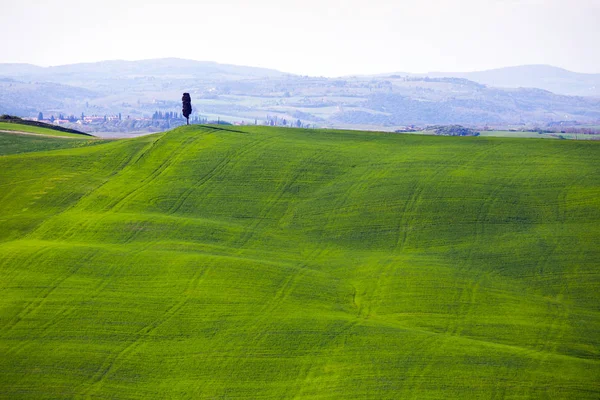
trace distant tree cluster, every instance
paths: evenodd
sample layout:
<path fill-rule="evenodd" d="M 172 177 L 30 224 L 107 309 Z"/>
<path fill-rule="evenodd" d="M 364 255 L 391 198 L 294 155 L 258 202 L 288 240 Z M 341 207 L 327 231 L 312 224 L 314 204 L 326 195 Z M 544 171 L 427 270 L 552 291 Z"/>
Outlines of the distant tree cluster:
<path fill-rule="evenodd" d="M 431 126 L 426 129 L 429 130 L 433 130 L 436 135 L 449 136 L 479 136 L 480 132 L 476 131 L 473 129 L 469 128 L 459 125 L 437 125 L 435 126 Z"/>
<path fill-rule="evenodd" d="M 42 122 L 23 119 L 17 116 L 4 114 L 0 116 L 0 121 L 5 122 L 12 123 L 16 123 L 25 125 L 42 127 L 60 131 L 64 132 L 89 135 L 80 131 L 63 127 L 51 125 Z"/>
<path fill-rule="evenodd" d="M 199 116 L 195 116 L 197 117 L 192 118 L 192 122 L 199 124 L 207 124 L 208 122 L 208 118 L 203 117 Z"/>
<path fill-rule="evenodd" d="M 63 121 L 67 121 L 71 123 L 73 123 L 77 122 L 78 118 L 73 115 L 69 115 L 67 116 L 61 113 L 57 116 L 52 115 L 47 119 L 51 122 L 55 122 L 57 120 Z M 41 111 L 38 115 L 38 121 L 44 120 L 44 117 L 42 112 Z"/>
<path fill-rule="evenodd" d="M 176 112 L 168 112 L 156 111 L 152 116 L 153 121 L 154 120 L 169 120 L 180 119 L 184 117 L 182 116 Z"/>
<path fill-rule="evenodd" d="M 567 127 L 569 128 L 565 128 L 560 131 L 562 133 L 567 133 L 586 134 L 596 134 L 600 133 L 600 128 L 583 128 Z"/>
<path fill-rule="evenodd" d="M 183 114 L 180 114 L 176 112 L 169 112 L 155 111 L 152 116 L 152 120 L 181 120 L 185 118 Z M 208 123 L 208 118 L 198 115 L 190 118 L 190 122 L 200 124 L 204 124 Z"/>
<path fill-rule="evenodd" d="M 296 128 L 307 127 L 309 126 L 303 123 L 299 118 L 295 121 L 289 121 L 285 118 L 280 118 L 277 116 L 273 116 L 267 115 L 264 125 L 271 126 L 298 127 Z"/>

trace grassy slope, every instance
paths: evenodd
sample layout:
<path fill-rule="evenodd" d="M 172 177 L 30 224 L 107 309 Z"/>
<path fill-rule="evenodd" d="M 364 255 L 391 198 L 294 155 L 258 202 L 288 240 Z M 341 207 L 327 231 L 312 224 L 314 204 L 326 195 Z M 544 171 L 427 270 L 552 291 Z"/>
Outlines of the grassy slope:
<path fill-rule="evenodd" d="M 43 135 L 74 138 L 81 139 L 90 139 L 94 136 L 59 131 L 54 129 L 15 123 L 0 122 L 0 130 L 14 131 L 32 133 Z"/>
<path fill-rule="evenodd" d="M 482 136 L 503 137 L 518 138 L 527 138 L 550 139 L 559 139 L 555 136 L 552 136 L 548 134 L 540 134 L 536 132 L 509 131 L 483 131 L 479 133 Z"/>
<path fill-rule="evenodd" d="M 58 141 L 57 138 L 44 135 L 17 135 L 10 133 L 0 132 L 0 156 L 13 154 L 44 151 L 68 148 L 81 147 L 103 143 L 105 141 L 89 137 L 88 140 L 81 140 L 81 138 L 60 138 Z"/>
<path fill-rule="evenodd" d="M 548 133 L 540 134 L 536 132 L 507 131 L 484 131 L 479 134 L 482 136 L 507 137 L 516 138 L 534 138 L 557 139 L 562 138 L 566 139 L 587 140 L 598 140 L 600 137 L 600 135 L 592 134 L 585 134 L 563 133 Z"/>
<path fill-rule="evenodd" d="M 243 132 L 186 127 L 171 132 L 88 147 L 0 156 L 0 397 L 56 398 L 83 395 L 103 397 L 304 398 L 598 398 L 600 394 L 600 303 L 598 270 L 600 226 L 600 145 L 588 142 L 438 137 L 244 127 Z"/>

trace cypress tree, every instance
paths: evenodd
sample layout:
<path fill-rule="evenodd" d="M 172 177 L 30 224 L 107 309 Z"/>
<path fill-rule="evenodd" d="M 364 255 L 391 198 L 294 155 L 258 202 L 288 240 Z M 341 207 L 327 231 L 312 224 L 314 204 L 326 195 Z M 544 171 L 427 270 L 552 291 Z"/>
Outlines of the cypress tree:
<path fill-rule="evenodd" d="M 191 98 L 189 94 L 190 93 L 184 93 L 182 99 L 182 110 L 183 114 L 186 119 L 187 123 L 188 126 L 189 124 L 189 117 L 192 113 Z"/>

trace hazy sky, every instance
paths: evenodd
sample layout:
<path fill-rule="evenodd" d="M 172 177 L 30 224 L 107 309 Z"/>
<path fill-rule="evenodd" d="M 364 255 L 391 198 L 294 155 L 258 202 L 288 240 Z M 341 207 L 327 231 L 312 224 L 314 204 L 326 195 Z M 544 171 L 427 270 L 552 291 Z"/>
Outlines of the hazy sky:
<path fill-rule="evenodd" d="M 524 64 L 549 64 L 580 72 L 600 73 L 600 0 L 422 0 L 418 1 L 386 0 L 180 0 L 166 1 L 146 0 L 92 1 L 72 0 L 18 1 L 0 0 L 2 12 L 0 16 L 1 62 L 25 62 L 44 66 L 115 59 L 130 60 L 169 57 L 176 57 L 273 68 L 292 73 L 328 76 L 390 72 L 469 71 Z"/>

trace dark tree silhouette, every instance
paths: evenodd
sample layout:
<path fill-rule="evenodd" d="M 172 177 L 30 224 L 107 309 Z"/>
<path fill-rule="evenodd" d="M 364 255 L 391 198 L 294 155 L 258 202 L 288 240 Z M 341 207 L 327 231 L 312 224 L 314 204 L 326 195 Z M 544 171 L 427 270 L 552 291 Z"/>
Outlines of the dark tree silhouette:
<path fill-rule="evenodd" d="M 184 93 L 182 99 L 183 106 L 182 109 L 183 114 L 187 121 L 187 125 L 189 125 L 189 117 L 192 112 L 191 99 L 189 93 Z"/>

